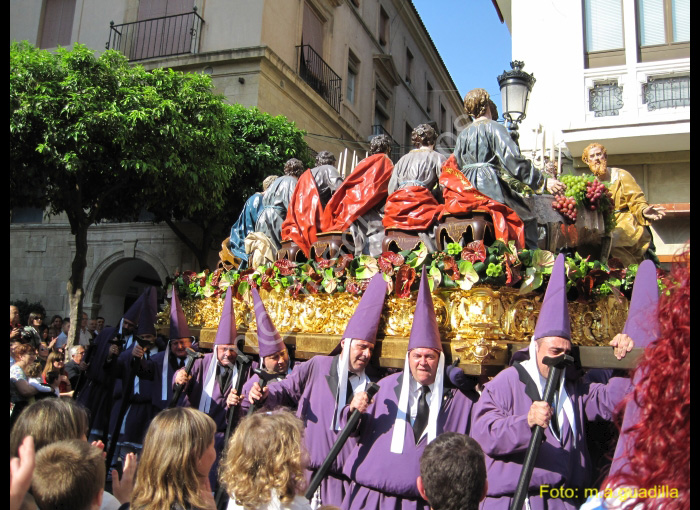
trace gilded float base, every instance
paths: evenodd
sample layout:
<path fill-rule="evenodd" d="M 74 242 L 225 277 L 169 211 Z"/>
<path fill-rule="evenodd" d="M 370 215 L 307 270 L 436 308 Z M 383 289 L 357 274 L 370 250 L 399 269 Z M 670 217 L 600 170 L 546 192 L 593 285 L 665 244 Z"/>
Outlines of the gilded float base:
<path fill-rule="evenodd" d="M 491 371 L 487 367 L 499 368 L 507 364 L 509 357 L 508 344 L 530 342 L 541 306 L 542 295 L 536 294 L 520 295 L 517 290 L 506 287 L 477 286 L 468 291 L 456 290 L 441 290 L 433 295 L 434 307 L 448 363 L 460 357 L 460 365 L 470 374 L 483 374 Z M 261 295 L 271 318 L 288 343 L 296 344 L 296 357 L 305 359 L 317 354 L 329 354 L 337 344 L 360 299 L 347 293 L 302 295 L 295 299 L 284 293 L 262 291 Z M 569 302 L 573 343 L 580 346 L 604 346 L 624 327 L 628 306 L 627 299 L 607 296 L 590 303 Z M 415 295 L 409 298 L 390 297 L 386 299 L 379 327 L 377 349 L 380 366 L 402 368 L 415 309 Z M 224 301 L 218 298 L 197 300 L 182 300 L 181 305 L 191 327 L 199 330 L 200 343 L 205 347 L 213 344 Z M 240 335 L 245 333 L 245 351 L 257 352 L 256 326 L 252 303 L 234 300 L 235 322 Z M 166 309 L 159 316 L 159 329 L 167 331 L 170 310 Z"/>

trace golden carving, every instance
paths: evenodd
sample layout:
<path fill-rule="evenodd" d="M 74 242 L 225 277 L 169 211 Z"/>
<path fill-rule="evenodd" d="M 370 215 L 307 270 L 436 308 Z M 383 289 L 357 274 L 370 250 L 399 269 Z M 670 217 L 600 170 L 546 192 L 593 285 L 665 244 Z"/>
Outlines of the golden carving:
<path fill-rule="evenodd" d="M 543 296 L 536 294 L 520 295 L 516 288 L 479 286 L 468 290 L 439 290 L 433 297 L 434 308 L 444 347 L 452 353 L 452 359 L 460 358 L 462 363 L 482 365 L 505 363 L 507 344 L 511 342 L 528 342 L 533 334 Z M 299 339 L 296 350 L 311 354 L 315 353 L 326 354 L 336 345 L 361 298 L 347 293 L 325 294 L 304 294 L 294 299 L 284 292 L 263 292 L 262 297 L 272 320 L 283 335 L 292 334 Z M 604 346 L 623 328 L 627 314 L 627 299 L 607 296 L 590 303 L 570 302 L 569 306 L 573 344 L 587 346 Z M 405 351 L 412 324 L 416 295 L 409 298 L 388 297 L 385 302 L 378 333 L 380 340 L 378 347 L 381 357 L 393 360 L 389 365 L 399 364 Z M 201 329 L 200 339 L 203 343 L 214 338 L 223 306 L 223 299 L 212 298 L 200 300 L 182 300 L 183 310 L 191 326 Z M 250 303 L 235 300 L 236 327 L 242 332 L 248 331 L 247 345 L 257 346 L 257 342 L 248 339 L 256 329 L 255 316 Z M 159 314 L 158 325 L 162 331 L 169 325 L 169 308 Z"/>

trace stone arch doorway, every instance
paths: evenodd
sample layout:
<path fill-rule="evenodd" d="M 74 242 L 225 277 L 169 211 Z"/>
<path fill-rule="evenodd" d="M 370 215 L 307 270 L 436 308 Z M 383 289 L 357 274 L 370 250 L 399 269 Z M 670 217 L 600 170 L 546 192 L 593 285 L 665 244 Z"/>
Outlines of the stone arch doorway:
<path fill-rule="evenodd" d="M 105 318 L 106 325 L 116 326 L 125 312 L 148 286 L 155 286 L 158 290 L 158 304 L 162 302 L 162 287 L 167 275 L 165 267 L 156 260 L 148 260 L 137 255 L 137 258 L 113 257 L 103 261 L 94 271 L 85 289 L 85 298 L 83 307 L 89 317 L 101 316 Z"/>

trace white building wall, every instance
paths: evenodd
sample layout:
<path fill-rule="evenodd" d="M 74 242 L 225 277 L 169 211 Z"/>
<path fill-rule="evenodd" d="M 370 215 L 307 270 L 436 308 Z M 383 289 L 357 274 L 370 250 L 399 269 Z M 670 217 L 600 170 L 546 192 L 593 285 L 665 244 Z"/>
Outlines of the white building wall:
<path fill-rule="evenodd" d="M 512 34 L 512 58 L 526 62 L 524 70 L 534 75 L 536 80 L 531 96 L 526 118 L 520 126 L 520 146 L 524 154 L 540 165 L 543 146 L 548 157 L 553 151 L 556 159 L 560 148 L 564 155 L 564 171 L 583 172 L 586 168 L 581 159 L 582 150 L 593 141 L 601 143 L 608 149 L 609 165 L 622 167 L 632 172 L 650 203 L 690 204 L 690 106 L 650 110 L 643 101 L 642 86 L 650 78 L 690 73 L 690 57 L 641 63 L 638 57 L 635 0 L 623 0 L 624 64 L 604 67 L 585 68 L 583 2 L 578 0 L 498 0 L 498 5 Z M 658 254 L 667 261 L 689 240 L 689 206 L 684 214 L 672 212 L 663 220 L 652 225 Z M 622 90 L 623 105 L 618 115 L 598 117 L 590 110 L 589 91 L 598 83 L 616 79 Z"/>

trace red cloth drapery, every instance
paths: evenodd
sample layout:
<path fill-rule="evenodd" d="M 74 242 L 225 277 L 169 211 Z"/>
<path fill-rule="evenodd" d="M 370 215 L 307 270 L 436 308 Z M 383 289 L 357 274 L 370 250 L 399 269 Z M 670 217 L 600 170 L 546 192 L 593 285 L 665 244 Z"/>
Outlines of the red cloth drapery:
<path fill-rule="evenodd" d="M 389 196 L 386 203 L 383 224 L 386 228 L 396 228 L 404 230 L 427 230 L 434 222 L 442 211 L 442 207 L 427 188 L 420 186 L 407 186 L 396 191 Z"/>
<path fill-rule="evenodd" d="M 287 210 L 287 216 L 281 227 L 281 237 L 282 241 L 291 240 L 297 244 L 307 257 L 309 257 L 311 245 L 317 240 L 317 232 L 320 231 L 322 212 L 322 207 L 317 187 L 311 171 L 307 170 L 299 178 Z"/>
<path fill-rule="evenodd" d="M 385 201 L 388 194 L 388 184 L 394 165 L 386 154 L 375 154 L 362 160 L 336 191 L 326 206 L 322 218 L 322 231 L 346 231 L 353 222 L 377 205 Z"/>
<path fill-rule="evenodd" d="M 517 214 L 507 206 L 488 197 L 477 190 L 457 167 L 455 158 L 452 154 L 443 165 L 439 181 L 443 189 L 444 207 L 440 214 L 440 220 L 446 214 L 452 214 L 456 215 L 468 213 L 475 210 L 486 212 L 491 215 L 496 237 L 505 242 L 514 239 L 518 249 L 523 249 L 525 245 L 524 232 L 524 224 Z"/>

